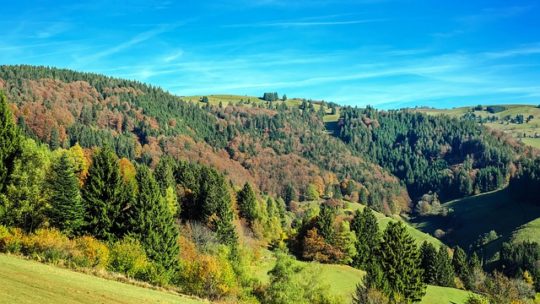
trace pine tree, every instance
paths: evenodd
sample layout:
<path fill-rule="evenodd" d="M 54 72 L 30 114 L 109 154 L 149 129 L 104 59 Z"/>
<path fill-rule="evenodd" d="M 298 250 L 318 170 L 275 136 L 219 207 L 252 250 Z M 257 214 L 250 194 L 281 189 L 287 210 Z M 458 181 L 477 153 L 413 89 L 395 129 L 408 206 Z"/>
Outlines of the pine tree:
<path fill-rule="evenodd" d="M 238 193 L 238 197 L 237 197 L 240 216 L 244 217 L 251 225 L 258 217 L 257 204 L 257 199 L 255 193 L 252 188 L 250 184 L 246 182 L 243 187 Z"/>
<path fill-rule="evenodd" d="M 159 265 L 162 271 L 167 273 L 169 277 L 177 268 L 178 255 L 179 251 L 178 242 L 178 230 L 175 224 L 174 219 L 165 201 L 162 197 L 158 185 L 149 169 L 145 166 L 140 166 L 137 171 L 136 178 L 138 189 L 138 194 L 133 206 L 131 206 L 127 220 L 126 227 L 126 233 L 136 236 L 141 242 L 148 257 Z"/>
<path fill-rule="evenodd" d="M 353 219 L 351 222 L 351 230 L 355 232 L 356 236 L 356 241 L 355 245 L 357 254 L 353 260 L 353 266 L 357 268 L 364 269 L 375 257 L 375 253 L 379 244 L 380 233 L 377 220 L 370 208 L 366 207 L 362 212 L 357 210 Z"/>
<path fill-rule="evenodd" d="M 118 164 L 118 158 L 110 148 L 106 147 L 96 153 L 93 158 L 91 167 L 89 169 L 87 179 L 82 191 L 86 213 L 86 231 L 97 238 L 107 240 L 113 240 L 120 236 L 121 232 L 115 230 L 115 224 L 122 209 L 122 202 L 124 201 L 122 180 Z"/>
<path fill-rule="evenodd" d="M 64 232 L 69 235 L 76 235 L 84 225 L 84 207 L 82 203 L 78 179 L 74 172 L 73 164 L 65 151 L 56 162 L 52 165 L 47 182 L 47 187 L 49 192 L 51 209 L 49 213 L 50 223 Z"/>
<path fill-rule="evenodd" d="M 454 287 L 454 272 L 452 264 L 452 261 L 449 256 L 448 250 L 445 246 L 441 246 L 437 252 L 436 261 L 435 266 L 436 264 L 436 284 L 440 286 L 447 287 Z"/>
<path fill-rule="evenodd" d="M 14 160 L 19 149 L 20 139 L 18 130 L 14 123 L 12 114 L 9 108 L 5 95 L 0 91 L 0 193 L 4 191 L 4 188 L 13 169 Z"/>
<path fill-rule="evenodd" d="M 436 284 L 437 276 L 436 260 L 437 256 L 437 251 L 432 244 L 425 241 L 421 246 L 420 249 L 421 262 L 421 266 L 423 270 L 423 279 L 424 283 L 429 284 Z"/>
<path fill-rule="evenodd" d="M 379 255 L 379 261 L 382 272 L 387 283 L 389 292 L 387 295 L 394 300 L 401 298 L 414 302 L 421 300 L 425 292 L 426 287 L 422 281 L 422 271 L 420 264 L 419 252 L 413 238 L 407 232 L 405 226 L 402 222 L 397 221 L 389 223 L 383 234 L 382 241 L 378 251 Z"/>

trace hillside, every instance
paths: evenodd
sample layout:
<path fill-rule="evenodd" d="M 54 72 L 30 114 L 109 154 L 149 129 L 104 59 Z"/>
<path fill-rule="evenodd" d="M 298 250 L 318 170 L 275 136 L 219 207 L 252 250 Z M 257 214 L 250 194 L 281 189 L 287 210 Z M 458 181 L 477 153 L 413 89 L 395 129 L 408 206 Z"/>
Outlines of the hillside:
<path fill-rule="evenodd" d="M 93 276 L 39 263 L 34 261 L 30 261 L 17 257 L 0 254 L 0 295 L 0 303 L 40 303 L 44 304 L 53 303 L 126 303 L 171 303 L 186 304 L 209 303 L 209 302 L 181 295 L 164 292 L 104 279 Z"/>
<path fill-rule="evenodd" d="M 500 247 L 503 242 L 528 240 L 533 241 L 538 241 L 539 230 L 535 224 L 540 216 L 540 205 L 516 201 L 507 189 L 446 202 L 443 206 L 451 210 L 448 216 L 432 216 L 416 218 L 413 222 L 415 227 L 427 233 L 433 234 L 438 228 L 446 232 L 442 240 L 449 245 L 458 245 L 464 248 L 479 248 L 488 260 Z M 493 230 L 498 236 L 483 243 L 478 243 L 482 235 L 488 234 Z"/>
<path fill-rule="evenodd" d="M 70 146 L 78 142 L 83 148 L 107 145 L 113 147 L 119 156 L 155 166 L 162 154 L 209 165 L 226 174 L 229 179 L 238 186 L 248 181 L 261 191 L 280 196 L 290 183 L 301 197 L 310 183 L 319 185 L 321 194 L 344 180 L 351 179 L 358 183 L 358 188 L 367 188 L 380 205 L 394 203 L 395 210 L 408 209 L 409 197 L 397 179 L 384 169 L 350 150 L 345 144 L 328 134 L 324 121 L 335 120 L 337 114 L 331 114 L 334 106 L 311 103 L 297 99 L 269 103 L 254 97 L 220 95 L 208 97 L 209 103 L 202 102 L 200 97 L 179 97 L 145 84 L 93 74 L 41 67 L 21 66 L 0 66 L 0 90 L 5 90 L 19 125 L 30 136 L 56 147 Z"/>
<path fill-rule="evenodd" d="M 395 296 L 421 302 L 427 288 L 426 304 L 438 300 L 462 302 L 470 290 L 494 298 L 501 297 L 490 286 L 504 285 L 513 292 L 504 299 L 524 299 L 540 288 L 540 273 L 536 266 L 540 256 L 540 244 L 521 242 L 535 235 L 540 210 L 535 201 L 540 192 L 540 158 L 510 135 L 482 125 L 499 120 L 467 112 L 462 115 L 430 115 L 409 109 L 384 111 L 373 108 L 341 107 L 333 103 L 283 97 L 267 92 L 260 97 L 231 95 L 177 96 L 147 84 L 88 73 L 34 66 L 0 66 L 0 105 L 0 252 L 15 254 L 76 269 L 114 272 L 152 284 L 214 301 L 260 303 L 338 303 L 355 292 L 390 301 Z M 478 107 L 477 111 L 500 113 L 507 108 Z M 517 124 L 524 116 L 505 116 L 501 120 Z"/>
<path fill-rule="evenodd" d="M 443 114 L 455 117 L 469 117 L 476 120 L 484 120 L 484 125 L 496 130 L 499 130 L 512 136 L 525 144 L 536 148 L 540 148 L 540 107 L 532 105 L 498 105 L 496 106 L 482 105 L 481 109 L 477 107 L 464 107 L 449 109 L 428 109 L 420 108 L 415 110 L 432 115 L 438 115 Z M 521 115 L 524 120 L 515 119 Z"/>

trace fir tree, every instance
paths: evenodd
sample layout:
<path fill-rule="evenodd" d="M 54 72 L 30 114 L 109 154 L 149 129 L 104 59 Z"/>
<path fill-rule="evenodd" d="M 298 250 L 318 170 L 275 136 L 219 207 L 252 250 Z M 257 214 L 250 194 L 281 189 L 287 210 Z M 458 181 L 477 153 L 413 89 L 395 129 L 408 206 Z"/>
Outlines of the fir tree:
<path fill-rule="evenodd" d="M 467 260 L 467 256 L 465 252 L 461 247 L 457 246 L 454 248 L 454 252 L 452 262 L 455 274 L 465 283 L 467 280 L 470 273 L 470 269 Z"/>
<path fill-rule="evenodd" d="M 404 224 L 398 221 L 389 223 L 383 234 L 382 241 L 378 251 L 379 255 L 379 263 L 386 282 L 388 285 L 388 295 L 392 300 L 403 299 L 414 302 L 420 301 L 424 294 L 426 287 L 422 281 L 422 271 L 420 264 L 419 252 L 413 238 L 407 232 Z"/>
<path fill-rule="evenodd" d="M 243 187 L 238 193 L 238 205 L 240 216 L 244 217 L 251 225 L 254 220 L 258 218 L 257 205 L 257 199 L 255 193 L 252 188 L 250 184 L 246 182 Z"/>
<path fill-rule="evenodd" d="M 334 221 L 336 214 L 334 208 L 325 204 L 320 204 L 319 215 L 317 216 L 316 225 L 319 232 L 324 239 L 329 243 L 333 242 L 335 236 Z"/>
<path fill-rule="evenodd" d="M 136 236 L 141 242 L 148 257 L 159 265 L 162 271 L 167 273 L 169 277 L 177 268 L 178 255 L 179 251 L 178 243 L 178 230 L 175 224 L 173 216 L 161 195 L 158 185 L 149 169 L 145 166 L 140 166 L 137 171 L 136 178 L 138 189 L 138 194 L 133 206 L 129 209 L 129 214 L 126 225 L 126 232 Z"/>
<path fill-rule="evenodd" d="M 82 203 L 79 187 L 79 182 L 74 172 L 73 164 L 65 151 L 56 162 L 52 165 L 47 182 L 47 187 L 49 191 L 51 209 L 49 215 L 51 225 L 56 227 L 63 231 L 69 235 L 77 234 L 84 225 L 84 207 Z"/>
<path fill-rule="evenodd" d="M 447 287 L 454 287 L 454 272 L 452 264 L 452 261 L 449 256 L 448 250 L 445 246 L 441 246 L 437 254 L 436 259 L 436 284 L 440 286 Z"/>
<path fill-rule="evenodd" d="M 82 192 L 86 211 L 86 231 L 90 234 L 100 239 L 109 240 L 113 240 L 121 234 L 119 231 L 115 231 L 115 223 L 122 209 L 123 195 L 123 186 L 118 164 L 118 158 L 110 148 L 106 147 L 96 153 L 93 158 L 91 166 L 88 173 L 87 179 Z"/>
<path fill-rule="evenodd" d="M 355 232 L 356 236 L 356 241 L 355 245 L 357 254 L 353 260 L 353 266 L 357 268 L 364 269 L 375 258 L 375 254 L 379 241 L 380 234 L 377 220 L 370 208 L 366 207 L 362 212 L 357 210 L 353 219 L 351 222 L 351 230 Z"/>
<path fill-rule="evenodd" d="M 9 108 L 5 95 L 0 91 L 0 193 L 4 191 L 4 188 L 13 169 L 14 160 L 19 149 L 20 139 L 18 130 L 14 123 L 12 114 Z"/>
<path fill-rule="evenodd" d="M 436 265 L 437 251 L 432 244 L 425 241 L 421 246 L 420 249 L 421 262 L 421 266 L 423 270 L 423 279 L 424 283 L 429 284 L 436 284 L 437 276 L 437 269 Z"/>

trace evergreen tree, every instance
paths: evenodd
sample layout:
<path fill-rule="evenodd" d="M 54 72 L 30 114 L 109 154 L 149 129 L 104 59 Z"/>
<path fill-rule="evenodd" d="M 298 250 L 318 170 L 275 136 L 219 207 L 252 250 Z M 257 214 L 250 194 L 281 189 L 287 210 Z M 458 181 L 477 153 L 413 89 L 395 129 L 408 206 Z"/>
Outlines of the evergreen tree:
<path fill-rule="evenodd" d="M 238 193 L 238 197 L 237 197 L 240 216 L 244 217 L 251 225 L 254 220 L 258 218 L 257 201 L 256 195 L 251 186 L 247 181 L 243 187 Z"/>
<path fill-rule="evenodd" d="M 452 264 L 452 261 L 449 256 L 447 247 L 441 246 L 438 252 L 435 260 L 436 270 L 436 283 L 438 286 L 449 287 L 454 287 L 454 272 Z"/>
<path fill-rule="evenodd" d="M 63 231 L 69 235 L 77 234 L 84 225 L 84 207 L 82 203 L 78 179 L 74 172 L 73 164 L 65 151 L 57 161 L 52 164 L 47 181 L 47 187 L 49 192 L 51 209 L 49 215 L 51 225 L 56 227 Z"/>
<path fill-rule="evenodd" d="M 9 108 L 5 95 L 0 91 L 0 165 L 0 193 L 4 191 L 4 188 L 13 169 L 14 160 L 19 149 L 20 138 L 18 130 L 14 123 L 12 114 Z"/>
<path fill-rule="evenodd" d="M 421 264 L 423 271 L 423 279 L 424 283 L 429 284 L 436 284 L 437 276 L 436 260 L 437 256 L 437 251 L 434 246 L 430 243 L 424 241 L 420 248 Z"/>
<path fill-rule="evenodd" d="M 461 247 L 457 246 L 454 249 L 453 260 L 452 258 L 452 263 L 456 276 L 458 277 L 465 283 L 470 273 L 469 265 L 468 264 L 467 260 L 467 256 L 465 252 Z"/>
<path fill-rule="evenodd" d="M 96 153 L 93 158 L 91 167 L 89 169 L 87 179 L 82 191 L 86 213 L 86 231 L 90 234 L 100 239 L 109 240 L 113 240 L 121 235 L 120 231 L 115 231 L 115 224 L 122 209 L 123 195 L 123 186 L 118 164 L 118 158 L 110 148 L 106 147 Z"/>
<path fill-rule="evenodd" d="M 316 225 L 318 230 L 320 234 L 328 243 L 332 243 L 335 235 L 334 221 L 336 214 L 334 208 L 326 204 L 320 204 L 319 215 L 317 216 Z"/>
<path fill-rule="evenodd" d="M 174 160 L 171 158 L 166 156 L 161 158 L 156 167 L 154 173 L 155 179 L 159 186 L 162 196 L 165 196 L 168 188 L 174 188 L 176 184 L 174 173 Z"/>
<path fill-rule="evenodd" d="M 283 194 L 283 198 L 285 202 L 287 207 L 290 207 L 291 202 L 292 202 L 298 199 L 298 196 L 296 190 L 293 186 L 292 184 L 287 184 L 287 185 L 284 190 Z"/>
<path fill-rule="evenodd" d="M 368 264 L 374 260 L 377 247 L 379 243 L 380 234 L 377 220 L 370 208 L 366 207 L 362 212 L 357 210 L 353 219 L 351 222 L 351 230 L 355 232 L 356 236 L 356 241 L 355 245 L 357 254 L 353 260 L 353 266 L 360 269 L 365 269 Z"/>
<path fill-rule="evenodd" d="M 386 282 L 388 285 L 388 296 L 395 301 L 402 298 L 413 302 L 420 301 L 424 294 L 426 287 L 422 281 L 422 270 L 420 266 L 420 261 L 419 252 L 413 238 L 407 232 L 405 226 L 402 222 L 397 221 L 395 222 L 390 222 L 384 232 L 382 237 L 382 241 L 378 251 L 379 255 L 379 263 Z"/>
<path fill-rule="evenodd" d="M 142 166 L 137 169 L 136 179 L 138 188 L 138 194 L 133 206 L 130 208 L 126 226 L 126 232 L 136 236 L 141 242 L 148 257 L 155 262 L 161 267 L 161 271 L 167 273 L 169 278 L 173 272 L 177 270 L 177 265 L 179 249 L 178 244 L 178 229 L 175 224 L 173 216 L 160 193 L 159 187 L 148 167 Z"/>

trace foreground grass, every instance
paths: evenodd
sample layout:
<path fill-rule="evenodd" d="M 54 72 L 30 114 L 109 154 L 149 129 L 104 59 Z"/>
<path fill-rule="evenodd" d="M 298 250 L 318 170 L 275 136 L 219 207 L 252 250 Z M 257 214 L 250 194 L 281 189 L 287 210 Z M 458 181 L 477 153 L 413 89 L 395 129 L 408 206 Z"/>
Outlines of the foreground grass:
<path fill-rule="evenodd" d="M 27 260 L 17 257 L 0 254 L 0 303 L 37 303 L 41 304 L 56 303 L 170 303 L 195 304 L 207 302 L 166 292 L 158 291 L 105 279 Z"/>
<path fill-rule="evenodd" d="M 331 294 L 340 296 L 347 303 L 351 300 L 358 284 L 361 283 L 365 275 L 364 271 L 348 266 L 344 265 L 311 263 L 298 261 L 299 264 L 308 267 L 314 267 L 325 285 L 329 286 Z M 451 288 L 432 286 L 428 286 L 425 297 L 422 299 L 421 304 L 448 304 L 452 303 L 459 304 L 463 304 L 469 295 L 468 291 Z M 267 272 L 274 267 L 275 259 L 270 251 L 265 251 L 260 263 L 258 263 L 256 268 L 253 268 L 253 272 L 257 278 L 264 283 L 268 283 L 268 276 Z"/>

